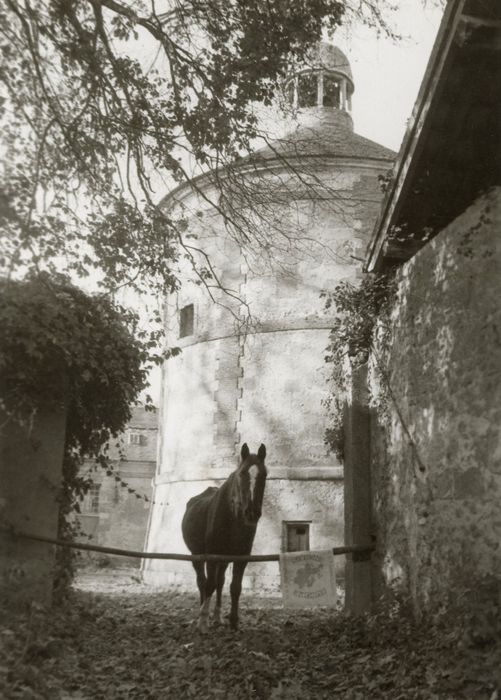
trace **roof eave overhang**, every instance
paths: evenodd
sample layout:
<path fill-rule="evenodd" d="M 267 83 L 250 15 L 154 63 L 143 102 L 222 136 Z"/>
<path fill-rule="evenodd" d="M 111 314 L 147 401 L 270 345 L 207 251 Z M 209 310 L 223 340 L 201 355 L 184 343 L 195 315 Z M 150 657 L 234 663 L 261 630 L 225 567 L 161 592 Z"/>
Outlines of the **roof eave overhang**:
<path fill-rule="evenodd" d="M 364 268 L 367 273 L 380 270 L 383 265 L 383 249 L 390 231 L 395 224 L 404 197 L 412 182 L 413 171 L 416 166 L 416 156 L 422 146 L 427 126 L 426 118 L 431 108 L 440 83 L 440 79 L 446 66 L 449 50 L 457 29 L 466 0 L 452 0 L 446 7 L 440 28 L 428 64 L 399 153 L 395 162 L 391 184 L 383 201 L 380 215 L 378 219 L 369 245 Z"/>
<path fill-rule="evenodd" d="M 459 152 L 461 145 L 452 129 L 445 129 L 441 136 L 440 146 L 437 146 L 437 121 L 444 112 L 444 95 L 450 88 L 451 77 L 458 68 L 459 57 L 464 61 L 463 51 L 472 51 L 464 37 L 472 30 L 487 27 L 494 32 L 493 37 L 485 46 L 477 42 L 474 47 L 475 57 L 470 61 L 473 67 L 482 51 L 497 55 L 501 44 L 501 21 L 494 0 L 479 4 L 477 0 L 449 0 L 447 5 L 404 139 L 393 170 L 393 175 L 378 218 L 368 249 L 364 268 L 366 272 L 380 271 L 395 264 L 409 259 L 423 246 L 426 238 L 415 237 L 415 231 L 399 234 L 400 242 L 395 244 L 395 231 L 400 231 L 413 207 L 416 211 L 422 205 L 437 206 L 437 196 L 419 200 L 413 197 L 424 177 L 428 177 L 428 182 L 437 189 L 443 174 L 438 167 L 429 178 L 430 164 L 437 164 L 438 158 L 448 148 Z M 484 186 L 500 175 L 496 162 L 488 175 L 481 174 L 478 179 Z M 490 136 L 493 149 L 497 146 L 499 134 L 494 133 Z M 464 100 L 468 99 L 467 90 L 474 90 L 474 85 L 464 85 Z M 490 8 L 493 19 L 485 18 L 486 8 Z M 476 9 L 481 16 L 475 16 Z M 454 213 L 452 208 L 446 214 Z M 478 175 L 472 173 L 472 179 Z M 455 117 L 453 110 L 451 120 Z"/>

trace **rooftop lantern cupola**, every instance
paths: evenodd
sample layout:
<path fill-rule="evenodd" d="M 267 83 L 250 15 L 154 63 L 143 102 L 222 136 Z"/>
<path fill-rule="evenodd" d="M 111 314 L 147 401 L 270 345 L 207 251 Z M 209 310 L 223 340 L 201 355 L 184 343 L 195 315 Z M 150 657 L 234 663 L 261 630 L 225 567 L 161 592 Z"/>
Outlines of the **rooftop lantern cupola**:
<path fill-rule="evenodd" d="M 351 114 L 351 99 L 354 89 L 352 73 L 348 59 L 341 50 L 329 43 L 321 42 L 312 53 L 308 67 L 299 70 L 287 84 L 288 97 L 291 105 L 300 111 L 313 108 L 320 109 L 336 109 Z"/>

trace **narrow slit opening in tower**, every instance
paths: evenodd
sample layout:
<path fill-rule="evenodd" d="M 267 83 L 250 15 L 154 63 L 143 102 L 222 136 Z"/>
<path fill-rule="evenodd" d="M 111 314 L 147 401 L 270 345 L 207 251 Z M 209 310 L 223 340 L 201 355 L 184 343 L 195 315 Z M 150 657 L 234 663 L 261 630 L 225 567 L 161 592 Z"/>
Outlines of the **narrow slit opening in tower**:
<path fill-rule="evenodd" d="M 189 304 L 180 309 L 180 317 L 179 322 L 180 326 L 179 333 L 179 337 L 181 338 L 193 335 L 194 329 L 194 304 Z"/>

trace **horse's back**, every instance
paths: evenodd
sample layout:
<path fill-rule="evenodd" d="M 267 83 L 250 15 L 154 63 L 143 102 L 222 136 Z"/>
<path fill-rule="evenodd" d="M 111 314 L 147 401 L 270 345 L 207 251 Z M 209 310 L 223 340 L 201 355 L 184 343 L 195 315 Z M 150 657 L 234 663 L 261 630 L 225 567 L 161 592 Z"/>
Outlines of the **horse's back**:
<path fill-rule="evenodd" d="M 187 503 L 186 510 L 182 522 L 182 532 L 183 538 L 189 550 L 193 553 L 204 553 L 205 545 L 205 538 L 207 526 L 208 509 L 213 497 L 218 490 L 218 487 L 208 487 L 205 491 L 191 498 Z"/>
<path fill-rule="evenodd" d="M 218 487 L 208 487 L 205 491 L 198 495 L 191 498 L 187 503 L 186 509 L 186 513 L 191 509 L 198 505 L 210 500 L 214 494 L 218 491 Z"/>

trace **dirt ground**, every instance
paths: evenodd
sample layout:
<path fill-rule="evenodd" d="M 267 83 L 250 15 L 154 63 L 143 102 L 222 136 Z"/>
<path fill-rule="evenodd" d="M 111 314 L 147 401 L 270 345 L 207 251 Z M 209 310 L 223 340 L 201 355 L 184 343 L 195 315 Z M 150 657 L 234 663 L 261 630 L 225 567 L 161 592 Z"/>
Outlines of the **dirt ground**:
<path fill-rule="evenodd" d="M 495 637 L 475 639 L 446 619 L 418 623 L 397 603 L 389 604 L 376 616 L 352 620 L 338 610 L 317 609 L 308 611 L 284 611 L 280 598 L 251 598 L 243 593 L 241 603 L 241 628 L 233 633 L 226 623 L 212 628 L 205 636 L 196 631 L 197 596 L 148 589 L 135 577 L 107 573 L 80 576 L 70 601 L 58 610 L 46 611 L 34 605 L 28 615 L 6 613 L 0 635 L 0 698 L 10 699 L 105 700 L 136 698 L 184 700 L 194 698 L 297 700 L 341 698 L 352 700 L 392 699 L 500 700 L 501 642 Z M 225 594 L 226 608 L 230 598 Z"/>

